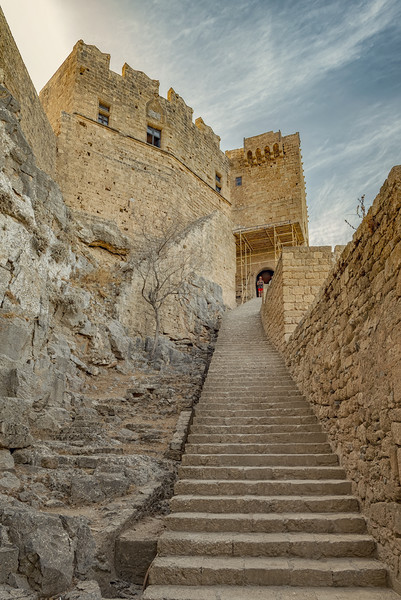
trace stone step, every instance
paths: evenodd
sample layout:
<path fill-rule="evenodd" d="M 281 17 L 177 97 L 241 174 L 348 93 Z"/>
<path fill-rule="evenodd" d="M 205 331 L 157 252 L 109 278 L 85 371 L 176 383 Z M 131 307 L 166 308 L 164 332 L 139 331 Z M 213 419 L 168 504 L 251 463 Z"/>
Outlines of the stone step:
<path fill-rule="evenodd" d="M 340 480 L 286 480 L 282 481 L 278 480 L 267 481 L 263 480 L 209 480 L 187 479 L 179 479 L 175 485 L 175 493 L 183 495 L 189 494 L 210 496 L 214 495 L 219 496 L 227 495 L 268 496 L 288 496 L 293 495 L 297 496 L 304 495 L 313 496 L 334 495 L 343 495 L 350 494 L 352 490 L 351 482 Z"/>
<path fill-rule="evenodd" d="M 299 558 L 263 557 L 180 556 L 166 557 L 158 557 L 154 560 L 149 576 L 149 585 L 156 585 L 256 585 L 323 586 L 336 587 L 357 586 L 362 587 L 385 586 L 387 582 L 387 571 L 381 563 L 372 559 L 347 557 L 342 559 L 338 558 L 330 558 L 323 560 L 315 560 Z"/>
<path fill-rule="evenodd" d="M 258 403 L 274 403 L 281 404 L 287 402 L 290 406 L 293 403 L 302 402 L 307 405 L 308 403 L 304 396 L 300 394 L 285 392 L 287 393 L 268 393 L 264 392 L 257 393 L 256 391 L 246 390 L 240 393 L 235 393 L 232 391 L 228 391 L 224 394 L 210 393 L 202 392 L 200 403 L 210 405 L 235 403 L 236 405 L 243 404 L 248 405 Z"/>
<path fill-rule="evenodd" d="M 289 387 L 298 391 L 298 388 L 288 373 L 282 372 L 276 376 L 269 373 L 261 373 L 260 370 L 256 370 L 249 373 L 248 371 L 236 372 L 232 370 L 230 371 L 222 371 L 221 369 L 219 373 L 209 371 L 209 378 L 204 387 L 210 390 L 217 379 L 219 384 L 216 384 L 216 390 L 223 390 L 226 385 L 233 387 L 241 387 L 245 386 L 269 389 L 272 388 Z M 214 373 L 216 376 L 212 377 Z"/>
<path fill-rule="evenodd" d="M 238 425 L 221 425 L 200 423 L 197 419 L 191 427 L 191 434 L 247 434 L 251 433 L 255 434 L 282 433 L 288 433 L 289 435 L 293 433 L 313 433 L 311 432 L 321 433 L 321 426 L 317 423 L 295 424 L 260 424 Z"/>
<path fill-rule="evenodd" d="M 193 513 L 171 513 L 166 518 L 166 522 L 170 530 L 195 532 L 200 531 L 227 531 L 244 533 L 259 532 L 273 533 L 284 532 L 332 533 L 366 533 L 366 521 L 359 513 L 293 513 L 271 514 L 252 514 L 230 513 L 224 514 L 202 513 Z"/>
<path fill-rule="evenodd" d="M 202 392 L 217 395 L 231 393 L 243 393 L 244 391 L 255 392 L 263 394 L 274 395 L 275 393 L 280 394 L 284 392 L 299 395 L 302 393 L 292 380 L 288 379 L 276 382 L 265 377 L 261 379 L 257 373 L 252 374 L 252 378 L 245 378 L 245 374 L 239 374 L 227 376 L 220 376 L 218 385 L 216 382 L 216 378 L 212 378 L 210 373 L 202 389 Z"/>
<path fill-rule="evenodd" d="M 270 387 L 262 386 L 257 387 L 244 385 L 240 387 L 234 387 L 230 385 L 226 385 L 224 388 L 218 389 L 211 387 L 203 387 L 202 392 L 202 398 L 239 398 L 249 399 L 254 398 L 278 399 L 291 397 L 296 398 L 303 398 L 302 394 L 293 386 Z"/>
<path fill-rule="evenodd" d="M 198 416 L 208 416 L 220 418 L 221 417 L 266 417 L 273 416 L 273 417 L 280 416 L 309 416 L 313 414 L 311 408 L 307 406 L 303 407 L 287 408 L 286 407 L 280 408 L 276 407 L 276 408 L 237 410 L 234 408 L 216 409 L 205 407 L 198 405 L 195 410 L 195 414 Z"/>
<path fill-rule="evenodd" d="M 305 424 L 296 423 L 292 425 L 287 425 L 283 424 L 273 425 L 219 425 L 200 423 L 197 419 L 191 427 L 191 434 L 197 433 L 204 434 L 239 434 L 259 433 L 264 434 L 273 433 L 286 433 L 290 435 L 294 433 L 321 433 L 322 429 L 318 423 L 303 423 Z"/>
<path fill-rule="evenodd" d="M 400 596 L 392 590 L 380 587 L 373 588 L 361 587 L 296 587 L 282 586 L 278 587 L 246 586 L 229 585 L 209 586 L 182 586 L 152 585 L 145 590 L 142 600 L 400 600 Z"/>
<path fill-rule="evenodd" d="M 291 443 L 295 444 L 306 443 L 323 443 L 327 442 L 327 435 L 322 432 L 294 432 L 286 433 L 278 432 L 272 433 L 245 433 L 241 434 L 231 433 L 216 434 L 210 433 L 193 433 L 189 434 L 188 439 L 189 444 L 203 444 L 207 443 L 214 444 L 233 444 L 237 443 L 244 444 L 254 444 Z"/>
<path fill-rule="evenodd" d="M 190 454 L 258 454 L 313 454 L 324 454 L 329 453 L 331 449 L 328 443 L 305 443 L 280 443 L 262 444 L 252 443 L 248 444 L 244 443 L 225 443 L 215 444 L 211 443 L 195 444 L 186 444 L 186 452 Z"/>
<path fill-rule="evenodd" d="M 282 399 L 261 398 L 257 398 L 247 401 L 244 399 L 235 399 L 228 397 L 227 399 L 201 400 L 200 408 L 209 409 L 219 411 L 228 409 L 238 411 L 258 410 L 291 408 L 310 408 L 307 402 L 303 398 L 297 399 L 286 397 Z"/>
<path fill-rule="evenodd" d="M 324 467 L 308 467 L 304 466 L 298 467 L 262 467 L 228 466 L 210 467 L 202 466 L 180 466 L 178 475 L 180 479 L 204 479 L 211 480 L 215 479 L 224 480 L 285 480 L 290 479 L 301 480 L 302 478 L 309 480 L 345 479 L 345 472 L 340 466 Z"/>
<path fill-rule="evenodd" d="M 225 465 L 232 466 L 313 466 L 338 465 L 338 459 L 336 455 L 330 453 L 302 454 L 254 454 L 250 453 L 246 454 L 213 454 L 189 453 L 182 456 L 182 465 L 190 465 L 197 466 L 201 465 L 208 466 L 221 466 Z"/>
<path fill-rule="evenodd" d="M 275 496 L 235 495 L 230 496 L 204 495 L 198 496 L 191 494 L 185 495 L 176 495 L 169 501 L 172 512 L 234 513 L 242 513 L 246 514 L 255 513 L 277 514 L 290 513 L 303 513 L 308 512 L 312 513 L 359 512 L 359 502 L 355 497 L 342 495 L 324 496 Z"/>
<path fill-rule="evenodd" d="M 199 425 L 229 426 L 234 425 L 239 426 L 256 425 L 267 425 L 271 426 L 278 425 L 290 426 L 300 424 L 316 424 L 317 420 L 315 416 L 311 414 L 304 415 L 269 416 L 257 417 L 251 416 L 233 417 L 197 416 L 194 420 L 194 424 Z"/>
<path fill-rule="evenodd" d="M 346 557 L 371 557 L 375 550 L 375 543 L 372 537 L 366 534 L 322 534 L 301 532 L 287 533 L 271 533 L 205 532 L 198 532 L 166 531 L 160 536 L 158 544 L 158 556 L 165 556 L 196 556 L 203 555 L 210 556 L 259 557 L 300 557 L 315 560 L 333 557 L 337 558 Z"/>

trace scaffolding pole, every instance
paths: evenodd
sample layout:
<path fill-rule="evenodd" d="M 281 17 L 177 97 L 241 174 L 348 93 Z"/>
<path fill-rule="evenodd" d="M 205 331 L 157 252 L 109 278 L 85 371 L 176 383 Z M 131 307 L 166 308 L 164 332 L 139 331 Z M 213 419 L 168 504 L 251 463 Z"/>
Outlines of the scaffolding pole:
<path fill-rule="evenodd" d="M 252 261 L 252 248 L 248 242 L 245 236 L 242 235 L 242 230 L 239 233 L 239 241 L 240 275 L 241 297 L 241 304 L 248 300 L 249 288 L 250 273 Z"/>

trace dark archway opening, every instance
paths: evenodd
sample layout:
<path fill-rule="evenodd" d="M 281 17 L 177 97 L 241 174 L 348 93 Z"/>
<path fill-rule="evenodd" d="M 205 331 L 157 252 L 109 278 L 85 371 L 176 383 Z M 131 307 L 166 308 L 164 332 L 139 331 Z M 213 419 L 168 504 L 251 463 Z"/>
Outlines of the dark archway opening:
<path fill-rule="evenodd" d="M 260 276 L 261 277 L 262 277 L 264 284 L 268 284 L 271 280 L 275 272 L 271 269 L 264 269 L 258 273 L 255 282 L 256 294 L 258 297 L 257 282 Z"/>

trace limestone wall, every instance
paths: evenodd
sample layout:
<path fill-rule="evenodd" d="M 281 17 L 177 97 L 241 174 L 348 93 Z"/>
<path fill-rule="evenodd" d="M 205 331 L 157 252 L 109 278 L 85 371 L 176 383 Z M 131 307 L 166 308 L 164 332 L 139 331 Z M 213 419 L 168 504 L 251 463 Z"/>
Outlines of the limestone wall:
<path fill-rule="evenodd" d="M 285 331 L 284 327 L 285 321 L 283 297 L 284 286 L 283 283 L 283 262 L 281 257 L 277 264 L 273 278 L 265 290 L 265 294 L 261 311 L 261 316 L 263 327 L 267 335 L 273 342 L 276 347 L 281 350 L 283 346 Z"/>
<path fill-rule="evenodd" d="M 192 111 L 174 91 L 170 89 L 167 101 L 158 95 L 159 83 L 124 64 L 122 76 L 109 70 L 110 56 L 80 41 L 75 46 L 71 54 L 41 92 L 41 99 L 58 136 L 58 178 L 66 203 L 75 210 L 113 222 L 135 247 L 136 234 L 143 229 L 156 230 L 164 223 L 172 221 L 183 227 L 216 212 L 221 214 L 219 239 L 211 230 L 211 239 L 203 235 L 202 260 L 198 275 L 208 278 L 222 287 L 225 304 L 234 305 L 234 288 L 235 254 L 230 213 L 231 205 L 228 199 L 228 158 L 219 150 L 219 138 L 199 118 L 194 125 L 192 121 Z M 146 135 L 148 125 L 161 130 L 161 148 L 148 143 Z M 98 122 L 99 103 L 109 108 L 107 126 Z M 143 322 L 146 316 L 136 303 L 132 308 L 137 313 L 134 319 L 126 317 L 130 324 Z M 216 172 L 221 180 L 221 194 L 216 189 Z M 190 241 L 186 251 L 192 250 Z"/>
<path fill-rule="evenodd" d="M 401 489 L 400 485 L 401 465 L 401 192 L 401 166 L 393 168 L 369 212 L 341 256 L 337 265 L 325 283 L 318 300 L 304 317 L 283 349 L 288 364 L 301 390 L 309 398 L 333 445 L 336 450 L 369 519 L 369 529 L 378 541 L 379 557 L 389 564 L 396 589 L 400 590 Z"/>
<path fill-rule="evenodd" d="M 159 97 L 159 82 L 125 64 L 121 76 L 109 69 L 110 56 L 80 40 L 75 46 L 71 54 L 46 85 L 41 92 L 40 97 L 54 129 L 58 132 L 61 111 L 83 115 L 96 122 L 98 118 L 99 102 L 109 108 L 109 128 L 146 143 L 148 125 L 161 131 L 161 149 L 173 155 L 205 182 L 215 191 L 217 172 L 221 179 L 221 194 L 229 199 L 228 173 L 229 161 L 219 147 L 220 139 L 199 117 L 194 124 L 192 120 L 193 111 L 174 90 L 170 88 L 167 99 Z M 116 145 L 110 157 L 119 161 L 119 149 Z"/>
<path fill-rule="evenodd" d="M 54 177 L 56 158 L 56 138 L 40 102 L 36 91 L 13 38 L 0 6 L 0 81 L 13 95 L 20 105 L 20 117 L 22 130 L 34 152 L 38 166 L 48 174 Z"/>
<path fill-rule="evenodd" d="M 334 256 L 329 245 L 322 247 L 293 247 L 283 248 L 274 276 L 267 289 L 261 312 L 263 325 L 267 334 L 279 350 L 283 351 L 289 338 L 315 298 L 333 265 Z"/>

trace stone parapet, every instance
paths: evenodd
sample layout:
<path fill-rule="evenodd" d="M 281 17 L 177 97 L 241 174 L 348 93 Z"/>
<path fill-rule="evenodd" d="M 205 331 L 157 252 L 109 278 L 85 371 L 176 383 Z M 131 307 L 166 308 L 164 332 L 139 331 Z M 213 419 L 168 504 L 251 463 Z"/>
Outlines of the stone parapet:
<path fill-rule="evenodd" d="M 261 312 L 263 325 L 267 334 L 279 350 L 283 351 L 286 346 L 286 343 L 315 298 L 332 267 L 335 256 L 329 245 L 319 247 L 291 247 L 283 248 L 274 276 L 267 290 Z"/>
<path fill-rule="evenodd" d="M 401 368 L 401 165 L 393 168 L 369 211 L 322 287 L 317 299 L 303 317 L 287 342 L 280 345 L 289 367 L 301 390 L 309 399 L 344 467 L 353 484 L 353 491 L 359 498 L 369 522 L 369 529 L 377 540 L 379 557 L 389 565 L 393 584 L 397 592 L 401 590 L 401 554 L 399 542 L 401 517 Z M 274 298 L 274 287 L 269 291 L 263 313 L 267 310 L 269 300 Z"/>

